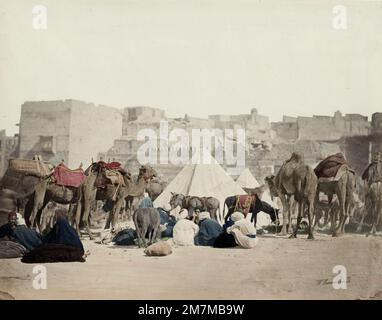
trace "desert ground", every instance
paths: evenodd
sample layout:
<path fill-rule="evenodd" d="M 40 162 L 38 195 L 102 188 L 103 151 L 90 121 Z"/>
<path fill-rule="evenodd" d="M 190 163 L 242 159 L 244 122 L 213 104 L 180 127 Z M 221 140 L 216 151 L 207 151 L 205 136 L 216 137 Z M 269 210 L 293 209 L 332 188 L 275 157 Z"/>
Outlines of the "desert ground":
<path fill-rule="evenodd" d="M 32 288 L 34 265 L 20 263 L 20 259 L 0 260 L 0 298 L 7 299 L 192 299 L 382 299 L 382 236 L 368 237 L 361 235 L 349 234 L 336 238 L 323 234 L 317 234 L 315 241 L 307 240 L 305 234 L 296 239 L 267 234 L 260 237 L 258 246 L 252 250 L 240 249 L 217 249 L 209 247 L 174 247 L 172 255 L 162 257 L 147 257 L 141 248 L 98 244 L 96 241 L 84 240 L 84 246 L 90 253 L 85 263 L 63 263 L 45 264 L 47 271 L 47 289 L 37 290 Z M 332 268 L 338 264 L 346 267 L 348 280 L 346 289 L 334 289 L 331 282 L 334 276 Z"/>

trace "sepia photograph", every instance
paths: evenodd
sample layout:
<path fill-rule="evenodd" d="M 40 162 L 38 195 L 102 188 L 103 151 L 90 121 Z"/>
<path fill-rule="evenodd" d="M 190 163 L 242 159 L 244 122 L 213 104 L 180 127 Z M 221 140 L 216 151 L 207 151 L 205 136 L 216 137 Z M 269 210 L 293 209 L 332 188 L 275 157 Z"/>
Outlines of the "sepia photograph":
<path fill-rule="evenodd" d="M 174 317 L 178 315 L 243 315 L 246 300 L 382 300 L 382 1 L 378 0 L 237 0 L 0 0 L 0 300 L 140 300 L 137 316 Z M 149 303 L 153 300 L 200 302 L 180 307 Z"/>

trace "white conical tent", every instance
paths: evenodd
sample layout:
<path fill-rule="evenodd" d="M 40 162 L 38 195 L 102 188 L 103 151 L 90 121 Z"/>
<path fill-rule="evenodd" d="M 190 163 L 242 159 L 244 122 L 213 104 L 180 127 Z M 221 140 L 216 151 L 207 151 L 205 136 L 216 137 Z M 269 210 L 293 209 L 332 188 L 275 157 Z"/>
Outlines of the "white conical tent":
<path fill-rule="evenodd" d="M 219 200 L 221 213 L 223 212 L 225 198 L 229 196 L 236 195 L 245 194 L 245 192 L 230 176 L 226 174 L 225 170 L 217 163 L 215 159 L 211 158 L 210 164 L 190 164 L 186 165 L 159 196 L 154 202 L 154 207 L 162 207 L 170 202 L 171 192 L 173 192 L 193 196 L 211 196 L 216 198 Z"/>
<path fill-rule="evenodd" d="M 260 185 L 256 178 L 252 175 L 251 171 L 247 168 L 243 170 L 243 171 L 237 179 L 236 182 L 240 187 L 245 188 L 251 188 L 251 189 L 259 187 Z M 270 217 L 269 215 L 262 212 L 260 212 L 257 216 L 257 225 L 260 226 L 268 225 L 271 221 Z M 268 189 L 266 189 L 263 193 L 261 199 L 261 200 L 266 202 L 272 206 L 277 207 L 273 201 L 271 197 Z M 250 219 L 250 214 L 246 217 Z"/>
<path fill-rule="evenodd" d="M 240 175 L 237 179 L 236 181 L 242 188 L 246 187 L 247 188 L 252 188 L 259 187 L 260 185 L 256 179 L 252 174 L 248 168 L 246 168 Z"/>

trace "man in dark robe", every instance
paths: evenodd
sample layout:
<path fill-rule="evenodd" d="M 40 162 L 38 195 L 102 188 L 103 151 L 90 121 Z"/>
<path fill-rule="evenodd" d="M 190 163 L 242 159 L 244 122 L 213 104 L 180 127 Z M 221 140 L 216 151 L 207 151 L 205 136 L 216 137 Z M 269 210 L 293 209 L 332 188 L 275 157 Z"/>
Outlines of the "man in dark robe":
<path fill-rule="evenodd" d="M 42 240 L 40 235 L 36 231 L 31 229 L 26 226 L 25 221 L 19 213 L 11 212 L 8 217 L 8 223 L 0 227 L 0 238 L 6 237 L 10 240 L 18 243 L 25 247 L 27 251 L 30 251 L 42 244 Z"/>
<path fill-rule="evenodd" d="M 369 186 L 374 182 L 382 182 L 382 161 L 380 152 L 373 155 L 373 157 L 372 161 L 367 167 L 362 175 L 362 179 L 367 182 Z"/>
<path fill-rule="evenodd" d="M 84 255 L 84 249 L 81 241 L 75 229 L 70 226 L 67 220 L 66 215 L 67 211 L 64 209 L 56 209 L 56 223 L 52 230 L 43 238 L 43 244 L 35 249 L 29 252 L 20 260 L 25 263 L 41 263 L 64 262 L 85 262 Z"/>
<path fill-rule="evenodd" d="M 202 212 L 200 213 L 199 214 L 199 231 L 196 238 L 196 245 L 205 246 L 213 246 L 216 239 L 223 231 L 223 230 L 219 223 L 215 220 L 210 218 L 209 213 L 207 212 Z"/>

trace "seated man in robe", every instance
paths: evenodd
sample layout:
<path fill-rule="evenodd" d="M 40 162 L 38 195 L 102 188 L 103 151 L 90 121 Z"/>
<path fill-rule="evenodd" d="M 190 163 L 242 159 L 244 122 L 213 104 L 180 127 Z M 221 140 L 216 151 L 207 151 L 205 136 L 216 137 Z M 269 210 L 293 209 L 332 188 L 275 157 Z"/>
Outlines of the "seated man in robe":
<path fill-rule="evenodd" d="M 56 223 L 53 228 L 43 239 L 43 244 L 30 252 L 23 257 L 22 262 L 29 263 L 61 262 L 85 262 L 83 245 L 75 229 L 70 226 L 67 219 L 67 209 L 60 208 L 55 211 L 56 217 Z"/>
<path fill-rule="evenodd" d="M 233 225 L 227 228 L 226 232 L 233 235 L 235 239 L 236 244 L 242 248 L 249 249 L 253 248 L 257 245 L 258 239 L 256 236 L 256 229 L 253 224 L 242 216 L 241 218 L 239 215 Z"/>
<path fill-rule="evenodd" d="M 243 213 L 238 211 L 235 211 L 235 212 L 231 214 L 225 225 L 223 226 L 223 230 L 224 230 L 216 239 L 213 245 L 216 248 L 228 248 L 235 247 L 238 245 L 235 240 L 235 238 L 233 234 L 227 232 L 235 223 L 236 222 L 245 218 Z"/>
<path fill-rule="evenodd" d="M 21 215 L 21 214 L 15 212 L 11 212 L 8 217 L 8 223 L 0 227 L 0 238 L 6 237 L 10 240 L 18 243 L 24 247 L 26 251 L 30 251 L 42 244 L 42 240 L 40 235 L 36 231 L 31 229 L 27 227 L 25 221 Z"/>
<path fill-rule="evenodd" d="M 170 214 L 171 210 L 171 205 L 167 204 L 162 207 L 164 208 L 158 208 L 158 211 L 160 215 L 160 225 L 165 226 L 166 228 L 161 234 L 161 238 L 168 237 L 172 237 L 173 235 L 173 227 L 175 226 L 176 222 L 176 218 L 172 215 Z"/>
<path fill-rule="evenodd" d="M 194 246 L 194 239 L 197 234 L 199 230 L 198 225 L 194 223 L 194 217 L 191 221 L 188 217 L 188 210 L 184 209 L 177 215 L 177 221 L 173 229 L 173 241 L 175 245 L 184 246 Z"/>
<path fill-rule="evenodd" d="M 210 216 L 209 212 L 202 212 L 198 213 L 198 219 L 199 231 L 197 236 L 195 240 L 196 245 L 205 246 L 213 246 L 214 243 L 216 239 L 223 231 L 223 230 L 219 223 L 215 220 L 210 218 Z"/>

